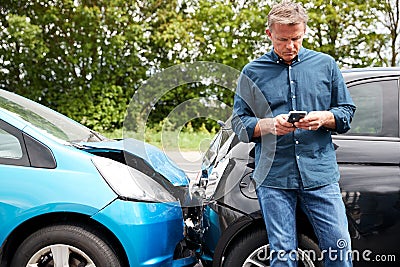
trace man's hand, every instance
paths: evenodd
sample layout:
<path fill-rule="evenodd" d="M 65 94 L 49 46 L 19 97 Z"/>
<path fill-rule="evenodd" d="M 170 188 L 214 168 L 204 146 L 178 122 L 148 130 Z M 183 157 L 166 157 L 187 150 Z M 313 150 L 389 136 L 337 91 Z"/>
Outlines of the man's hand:
<path fill-rule="evenodd" d="M 296 129 L 294 125 L 291 123 L 287 122 L 288 116 L 287 114 L 282 114 L 272 118 L 268 118 L 260 119 L 254 130 L 253 138 L 254 137 L 259 137 L 262 135 L 270 134 L 277 135 L 284 135 L 288 133 L 292 132 Z"/>
<path fill-rule="evenodd" d="M 270 134 L 277 135 L 284 135 L 294 131 L 298 128 L 306 130 L 317 130 L 323 126 L 329 129 L 335 129 L 336 127 L 335 119 L 333 115 L 330 111 L 311 111 L 303 118 L 299 122 L 295 122 L 294 124 L 287 122 L 288 116 L 287 114 L 282 114 L 277 116 L 273 118 L 268 118 L 260 119 L 254 130 L 253 137 L 259 137 L 262 135 Z"/>
<path fill-rule="evenodd" d="M 323 126 L 330 129 L 335 129 L 336 127 L 335 119 L 333 115 L 334 114 L 329 111 L 313 111 L 308 113 L 305 117 L 298 122 L 294 123 L 294 125 L 298 128 L 308 130 L 317 130 L 321 127 Z"/>

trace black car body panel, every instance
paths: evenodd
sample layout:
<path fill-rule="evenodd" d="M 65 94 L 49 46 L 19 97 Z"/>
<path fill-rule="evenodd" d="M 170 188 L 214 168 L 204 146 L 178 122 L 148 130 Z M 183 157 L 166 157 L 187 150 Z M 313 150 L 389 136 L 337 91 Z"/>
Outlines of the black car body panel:
<path fill-rule="evenodd" d="M 356 69 L 343 71 L 343 75 L 357 108 L 352 124 L 352 128 L 348 133 L 341 135 L 332 134 L 341 175 L 340 185 L 348 217 L 352 243 L 354 266 L 399 266 L 400 258 L 400 249 L 398 245 L 400 238 L 400 137 L 399 133 L 400 93 L 400 68 L 373 68 L 369 69 Z M 205 186 L 205 198 L 210 203 L 205 212 L 204 221 L 205 229 L 203 245 L 206 259 L 213 259 L 213 266 L 221 266 L 226 253 L 240 234 L 260 227 L 265 228 L 251 175 L 254 168 L 254 143 L 240 143 L 232 131 L 229 119 L 214 140 L 203 161 L 201 181 L 197 181 L 200 186 Z M 298 216 L 298 232 L 306 234 L 317 242 L 309 223 L 300 210 Z M 210 261 L 205 264 L 211 265 Z"/>

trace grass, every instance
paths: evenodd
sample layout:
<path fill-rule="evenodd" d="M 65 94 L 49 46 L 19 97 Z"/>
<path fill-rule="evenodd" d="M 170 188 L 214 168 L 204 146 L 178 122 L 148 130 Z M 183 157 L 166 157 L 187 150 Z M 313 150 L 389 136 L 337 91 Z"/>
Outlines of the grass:
<path fill-rule="evenodd" d="M 162 131 L 162 132 L 149 129 L 145 132 L 145 136 L 144 141 L 151 144 L 156 146 L 165 150 L 198 151 L 205 152 L 208 148 L 211 141 L 215 134 L 216 133 L 205 131 Z M 112 132 L 104 133 L 102 134 L 111 139 L 116 139 L 123 138 L 128 136 L 122 129 L 118 129 Z M 136 133 L 128 135 L 130 136 L 139 140 L 143 140 L 143 136 L 141 137 Z"/>

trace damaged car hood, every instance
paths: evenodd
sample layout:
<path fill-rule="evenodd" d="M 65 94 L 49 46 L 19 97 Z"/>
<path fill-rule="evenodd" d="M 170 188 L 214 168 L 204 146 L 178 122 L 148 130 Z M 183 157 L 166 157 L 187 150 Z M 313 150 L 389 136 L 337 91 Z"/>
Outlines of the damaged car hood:
<path fill-rule="evenodd" d="M 144 142 L 131 138 L 116 141 L 114 140 L 110 140 L 99 142 L 84 142 L 78 143 L 90 149 L 86 149 L 89 153 L 91 149 L 108 150 L 117 150 L 125 153 L 129 153 L 136 156 L 141 158 L 147 162 L 155 171 L 159 173 L 171 182 L 175 186 L 185 186 L 189 185 L 189 179 L 184 171 L 177 166 L 169 157 L 158 148 L 154 146 Z"/>

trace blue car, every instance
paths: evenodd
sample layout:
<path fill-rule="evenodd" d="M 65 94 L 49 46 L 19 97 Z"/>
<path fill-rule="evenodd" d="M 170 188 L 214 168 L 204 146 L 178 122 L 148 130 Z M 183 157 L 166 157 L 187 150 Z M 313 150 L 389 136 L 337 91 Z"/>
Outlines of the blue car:
<path fill-rule="evenodd" d="M 189 237 L 191 229 L 185 225 L 185 221 L 194 222 L 187 216 L 195 216 L 187 201 L 193 201 L 188 194 L 189 181 L 185 173 L 180 169 L 164 154 L 155 147 L 133 139 L 119 140 L 110 140 L 74 121 L 44 106 L 5 90 L 0 91 L 0 266 L 115 266 L 193 266 L 197 263 L 196 254 L 197 244 Z"/>

